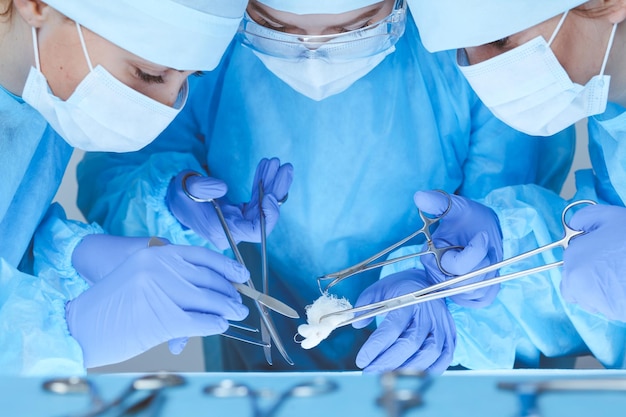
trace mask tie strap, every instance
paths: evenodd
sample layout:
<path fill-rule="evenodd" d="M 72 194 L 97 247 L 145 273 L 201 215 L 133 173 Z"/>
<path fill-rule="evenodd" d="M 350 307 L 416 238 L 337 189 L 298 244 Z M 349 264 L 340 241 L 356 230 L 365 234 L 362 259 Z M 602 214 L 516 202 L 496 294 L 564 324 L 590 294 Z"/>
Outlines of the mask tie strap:
<path fill-rule="evenodd" d="M 31 26 L 33 38 L 33 46 L 34 50 L 35 62 L 37 70 L 41 71 L 40 64 L 40 60 L 39 55 L 38 44 L 36 28 L 33 26 L 32 28 Z"/>
<path fill-rule="evenodd" d="M 603 60 L 600 72 L 600 76 L 604 75 L 604 72 L 607 64 L 610 51 L 612 47 L 616 31 L 617 25 L 619 24 L 615 23 L 613 26 L 609 40 L 607 45 L 607 49 Z"/>
<path fill-rule="evenodd" d="M 549 41 L 548 42 L 548 46 L 550 46 L 558 33 L 563 24 L 565 19 L 568 14 L 569 10 L 568 10 L 566 11 L 565 11 L 559 22 L 552 35 Z"/>
<path fill-rule="evenodd" d="M 81 27 L 77 21 L 76 23 L 75 21 L 78 32 L 79 37 L 81 44 L 90 72 L 93 71 L 93 67 L 88 53 L 82 32 Z"/>

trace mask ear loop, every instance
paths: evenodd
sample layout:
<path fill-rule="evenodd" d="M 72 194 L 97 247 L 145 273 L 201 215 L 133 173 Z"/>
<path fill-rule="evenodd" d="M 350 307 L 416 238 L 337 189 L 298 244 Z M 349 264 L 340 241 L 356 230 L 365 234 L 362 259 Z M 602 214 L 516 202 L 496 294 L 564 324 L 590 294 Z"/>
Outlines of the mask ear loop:
<path fill-rule="evenodd" d="M 31 28 L 32 29 L 33 41 L 34 54 L 35 58 L 36 67 L 38 71 L 41 71 L 39 54 L 38 45 L 37 34 L 36 29 L 33 25 Z"/>
<path fill-rule="evenodd" d="M 77 22 L 75 22 L 77 29 L 80 41 L 87 63 L 89 67 L 90 72 L 93 71 L 93 67 L 88 53 L 82 32 L 81 25 Z"/>
<path fill-rule="evenodd" d="M 569 10 L 565 11 L 559 22 L 552 35 L 549 41 L 548 42 L 548 46 L 550 46 L 554 40 L 559 31 L 563 24 L 565 19 L 569 12 Z"/>
<path fill-rule="evenodd" d="M 600 76 L 604 75 L 604 73 L 608 60 L 609 55 L 613 44 L 616 31 L 618 23 L 614 23 L 609 40 L 607 45 L 607 49 L 603 60 L 600 72 Z"/>

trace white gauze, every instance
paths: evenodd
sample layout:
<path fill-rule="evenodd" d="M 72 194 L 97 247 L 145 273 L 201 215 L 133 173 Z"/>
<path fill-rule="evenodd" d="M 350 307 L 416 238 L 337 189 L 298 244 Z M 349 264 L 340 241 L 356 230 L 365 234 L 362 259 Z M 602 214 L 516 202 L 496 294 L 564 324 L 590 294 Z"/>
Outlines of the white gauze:
<path fill-rule="evenodd" d="M 351 313 L 338 314 L 325 318 L 320 323 L 320 318 L 327 314 L 343 310 L 353 308 L 348 300 L 344 298 L 340 299 L 333 295 L 326 293 L 305 308 L 308 323 L 298 326 L 298 333 L 304 338 L 301 343 L 302 349 L 310 349 L 316 346 L 323 340 L 327 338 L 337 325 L 346 320 L 350 319 L 355 315 Z"/>

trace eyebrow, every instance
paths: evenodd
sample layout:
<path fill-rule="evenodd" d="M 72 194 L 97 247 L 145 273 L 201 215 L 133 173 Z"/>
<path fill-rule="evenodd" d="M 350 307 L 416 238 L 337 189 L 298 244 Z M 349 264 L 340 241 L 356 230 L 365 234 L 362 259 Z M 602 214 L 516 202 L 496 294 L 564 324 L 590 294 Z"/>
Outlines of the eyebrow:
<path fill-rule="evenodd" d="M 380 12 L 385 6 L 385 2 L 382 0 L 380 7 L 368 11 L 347 22 L 341 24 L 342 27 L 346 27 L 368 19 L 374 16 Z M 248 6 L 252 9 L 264 19 L 285 27 L 296 27 L 292 24 L 287 23 L 279 20 L 267 14 L 267 12 L 251 1 Z M 336 28 L 337 24 L 331 27 Z"/>

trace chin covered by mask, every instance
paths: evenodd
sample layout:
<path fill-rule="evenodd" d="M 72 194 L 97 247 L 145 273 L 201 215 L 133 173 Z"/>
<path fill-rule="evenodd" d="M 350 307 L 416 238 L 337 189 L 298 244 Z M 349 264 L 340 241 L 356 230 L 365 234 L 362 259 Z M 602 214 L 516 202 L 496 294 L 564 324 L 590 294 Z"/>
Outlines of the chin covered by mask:
<path fill-rule="evenodd" d="M 50 89 L 45 75 L 41 72 L 40 67 L 36 30 L 32 28 L 36 62 L 36 67 L 31 68 L 23 92 L 23 100 L 37 110 L 60 136 L 72 146 L 87 151 L 129 152 L 139 150 L 154 140 L 176 116 L 185 104 L 188 92 L 186 81 L 173 108 L 148 97 L 129 87 L 114 77 L 103 66 L 92 67 L 84 42 L 81 29 L 77 22 L 77 30 L 90 71 L 67 100 L 62 100 L 54 95 Z"/>
<path fill-rule="evenodd" d="M 549 136 L 559 132 L 584 118 L 604 112 L 608 99 L 610 76 L 603 74 L 612 44 L 616 26 L 614 25 L 600 73 L 589 80 L 584 86 L 573 82 L 554 54 L 550 47 L 566 16 L 566 11 L 548 43 L 540 36 L 493 58 L 474 65 L 467 65 L 467 58 L 463 50 L 459 50 L 459 67 L 474 90 L 488 108 L 503 122 L 520 131 L 530 135 Z"/>
<path fill-rule="evenodd" d="M 296 91 L 314 100 L 319 101 L 344 91 L 358 80 L 366 75 L 395 50 L 395 44 L 404 33 L 406 22 L 406 7 L 403 1 L 397 1 L 392 12 L 383 19 L 360 29 L 342 33 L 322 35 L 296 35 L 276 30 L 259 24 L 246 15 L 243 20 L 238 33 L 239 42 L 251 49 L 262 62 L 266 68 Z M 331 4 L 314 3 L 318 11 L 327 11 Z M 287 7 L 281 1 L 281 8 Z"/>
<path fill-rule="evenodd" d="M 255 55 L 262 61 L 266 68 L 296 91 L 314 100 L 319 101 L 336 94 L 343 92 L 355 82 L 366 75 L 380 63 L 388 55 L 394 51 L 395 47 L 391 48 L 376 55 L 344 62 L 330 62 L 320 59 L 312 59 L 304 58 L 298 61 L 294 61 L 265 55 L 254 51 Z"/>

